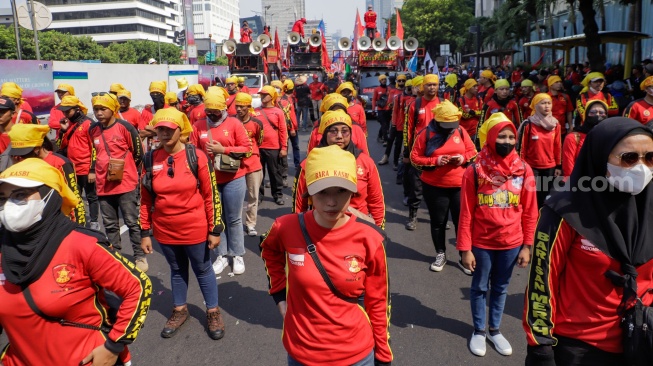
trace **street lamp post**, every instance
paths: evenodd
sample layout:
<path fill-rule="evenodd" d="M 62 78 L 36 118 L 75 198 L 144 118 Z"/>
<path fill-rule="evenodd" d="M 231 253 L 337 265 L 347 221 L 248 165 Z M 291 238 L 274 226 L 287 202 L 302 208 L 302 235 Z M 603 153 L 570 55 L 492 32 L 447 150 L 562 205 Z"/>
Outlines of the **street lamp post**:
<path fill-rule="evenodd" d="M 569 22 L 566 18 L 563 22 L 563 36 L 566 37 L 566 32 L 568 25 Z"/>
<path fill-rule="evenodd" d="M 265 22 L 264 26 L 268 25 L 267 24 L 267 11 L 270 9 L 271 5 L 268 5 L 264 7 L 264 24 Z"/>

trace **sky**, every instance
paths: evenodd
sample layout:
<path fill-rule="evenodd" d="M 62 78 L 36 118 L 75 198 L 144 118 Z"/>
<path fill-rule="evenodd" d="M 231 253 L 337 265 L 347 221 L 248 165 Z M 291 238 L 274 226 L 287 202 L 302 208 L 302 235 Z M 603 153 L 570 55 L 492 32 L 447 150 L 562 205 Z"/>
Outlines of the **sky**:
<path fill-rule="evenodd" d="M 353 32 L 356 10 L 357 7 L 361 16 L 365 13 L 365 0 L 305 0 L 306 6 L 306 19 L 323 19 L 327 26 L 327 33 L 331 34 L 341 30 L 343 36 L 351 35 Z M 252 11 L 261 12 L 261 0 L 240 0 L 240 16 L 243 17 L 258 15 Z"/>

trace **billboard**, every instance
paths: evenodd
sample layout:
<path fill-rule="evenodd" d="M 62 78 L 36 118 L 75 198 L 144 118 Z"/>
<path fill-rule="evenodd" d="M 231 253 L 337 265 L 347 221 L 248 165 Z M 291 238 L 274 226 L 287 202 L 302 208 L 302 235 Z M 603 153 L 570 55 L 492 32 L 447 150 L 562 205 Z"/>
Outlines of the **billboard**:
<path fill-rule="evenodd" d="M 53 68 L 53 63 L 49 61 L 25 60 L 0 60 L 0 83 L 10 82 L 14 82 L 20 86 L 23 90 L 22 96 L 32 108 L 35 115 L 47 115 L 54 105 Z"/>

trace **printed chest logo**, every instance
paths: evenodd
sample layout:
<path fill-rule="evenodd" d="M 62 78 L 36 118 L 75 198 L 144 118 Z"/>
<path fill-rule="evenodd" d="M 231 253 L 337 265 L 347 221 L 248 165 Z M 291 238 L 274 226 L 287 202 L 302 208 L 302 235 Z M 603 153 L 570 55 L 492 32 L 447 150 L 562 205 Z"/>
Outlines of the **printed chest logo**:
<path fill-rule="evenodd" d="M 229 136 L 229 131 L 227 130 L 223 130 L 224 137 L 225 136 Z"/>
<path fill-rule="evenodd" d="M 362 167 L 359 165 L 357 165 L 357 175 L 362 177 L 364 175 L 364 171 Z"/>
<path fill-rule="evenodd" d="M 458 136 L 454 136 L 453 139 L 454 143 L 459 144 L 461 141 L 459 137 Z"/>
<path fill-rule="evenodd" d="M 586 239 L 582 238 L 581 241 L 581 249 L 591 252 L 598 252 L 600 251 L 593 243 Z"/>
<path fill-rule="evenodd" d="M 426 113 L 425 110 L 426 109 L 420 109 L 418 114 L 420 114 L 421 115 Z"/>
<path fill-rule="evenodd" d="M 304 254 L 295 254 L 289 253 L 288 256 L 289 260 L 292 265 L 299 266 L 304 266 L 305 257 Z"/>
<path fill-rule="evenodd" d="M 57 265 L 52 269 L 55 282 L 61 287 L 64 287 L 67 283 L 71 281 L 74 276 L 77 268 L 73 265 L 64 263 Z"/>
<path fill-rule="evenodd" d="M 643 113 L 644 116 L 648 117 L 650 115 L 650 111 L 648 110 L 644 110 Z"/>
<path fill-rule="evenodd" d="M 349 255 L 344 258 L 345 259 L 345 263 L 348 269 L 348 270 L 353 277 L 357 277 L 356 276 L 362 269 L 360 266 L 363 261 L 363 260 L 360 256 L 354 255 Z"/>

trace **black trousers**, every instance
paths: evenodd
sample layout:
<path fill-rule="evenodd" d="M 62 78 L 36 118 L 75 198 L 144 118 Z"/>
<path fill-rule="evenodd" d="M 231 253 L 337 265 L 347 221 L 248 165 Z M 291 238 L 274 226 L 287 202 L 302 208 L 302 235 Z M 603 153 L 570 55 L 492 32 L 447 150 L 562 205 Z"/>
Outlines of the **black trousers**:
<path fill-rule="evenodd" d="M 82 190 L 88 202 L 90 214 L 90 222 L 98 222 L 99 214 L 99 204 L 97 195 L 95 182 L 89 183 L 88 179 L 88 175 L 77 175 L 76 177 L 79 190 L 81 196 Z"/>
<path fill-rule="evenodd" d="M 401 131 L 397 131 L 395 126 L 391 126 L 390 130 L 388 142 L 385 151 L 385 155 L 389 157 L 391 152 L 394 144 L 394 153 L 392 157 L 392 161 L 395 166 L 398 164 L 399 156 L 400 156 L 401 148 L 403 140 L 403 134 Z"/>
<path fill-rule="evenodd" d="M 423 188 L 424 198 L 429 212 L 431 236 L 436 252 L 446 252 L 446 224 L 448 220 L 449 212 L 451 212 L 454 225 L 457 233 L 460 210 L 460 195 L 461 187 L 451 188 L 444 188 L 432 186 L 423 182 Z"/>
<path fill-rule="evenodd" d="M 391 111 L 387 110 L 377 110 L 377 119 L 381 126 L 377 137 L 383 139 L 384 141 L 388 141 L 388 136 L 391 119 Z"/>
<path fill-rule="evenodd" d="M 574 339 L 561 336 L 556 336 L 558 340 L 557 346 L 553 347 L 555 366 L 603 366 L 626 365 L 623 355 L 604 351 L 579 340 Z M 535 357 L 529 351 L 525 361 L 525 366 L 536 366 L 548 363 Z"/>
<path fill-rule="evenodd" d="M 533 168 L 534 177 L 536 178 L 537 187 L 537 200 L 538 208 L 541 208 L 547 196 L 551 191 L 555 171 L 555 167 L 552 168 L 540 169 Z"/>
<path fill-rule="evenodd" d="M 265 178 L 266 170 L 269 175 L 271 190 L 271 194 L 273 198 L 282 198 L 283 194 L 282 192 L 283 184 L 281 161 L 279 154 L 280 150 L 264 149 L 260 149 L 260 158 L 263 169 L 263 179 Z M 261 184 L 259 191 L 260 198 L 265 195 L 265 185 Z"/>
<path fill-rule="evenodd" d="M 145 256 L 140 244 L 141 237 L 139 219 L 140 210 L 139 212 L 140 202 L 139 191 L 138 187 L 131 191 L 126 193 L 103 196 L 99 196 L 99 202 L 101 207 L 105 232 L 111 244 L 118 250 L 122 250 L 119 220 L 119 209 L 122 214 L 124 223 L 128 228 L 129 236 L 135 259 L 144 258 Z"/>
<path fill-rule="evenodd" d="M 408 207 L 416 210 L 420 207 L 422 200 L 422 182 L 420 178 L 420 171 L 413 167 L 412 164 L 409 163 L 405 165 L 403 176 L 404 193 L 407 193 L 408 200 Z"/>

